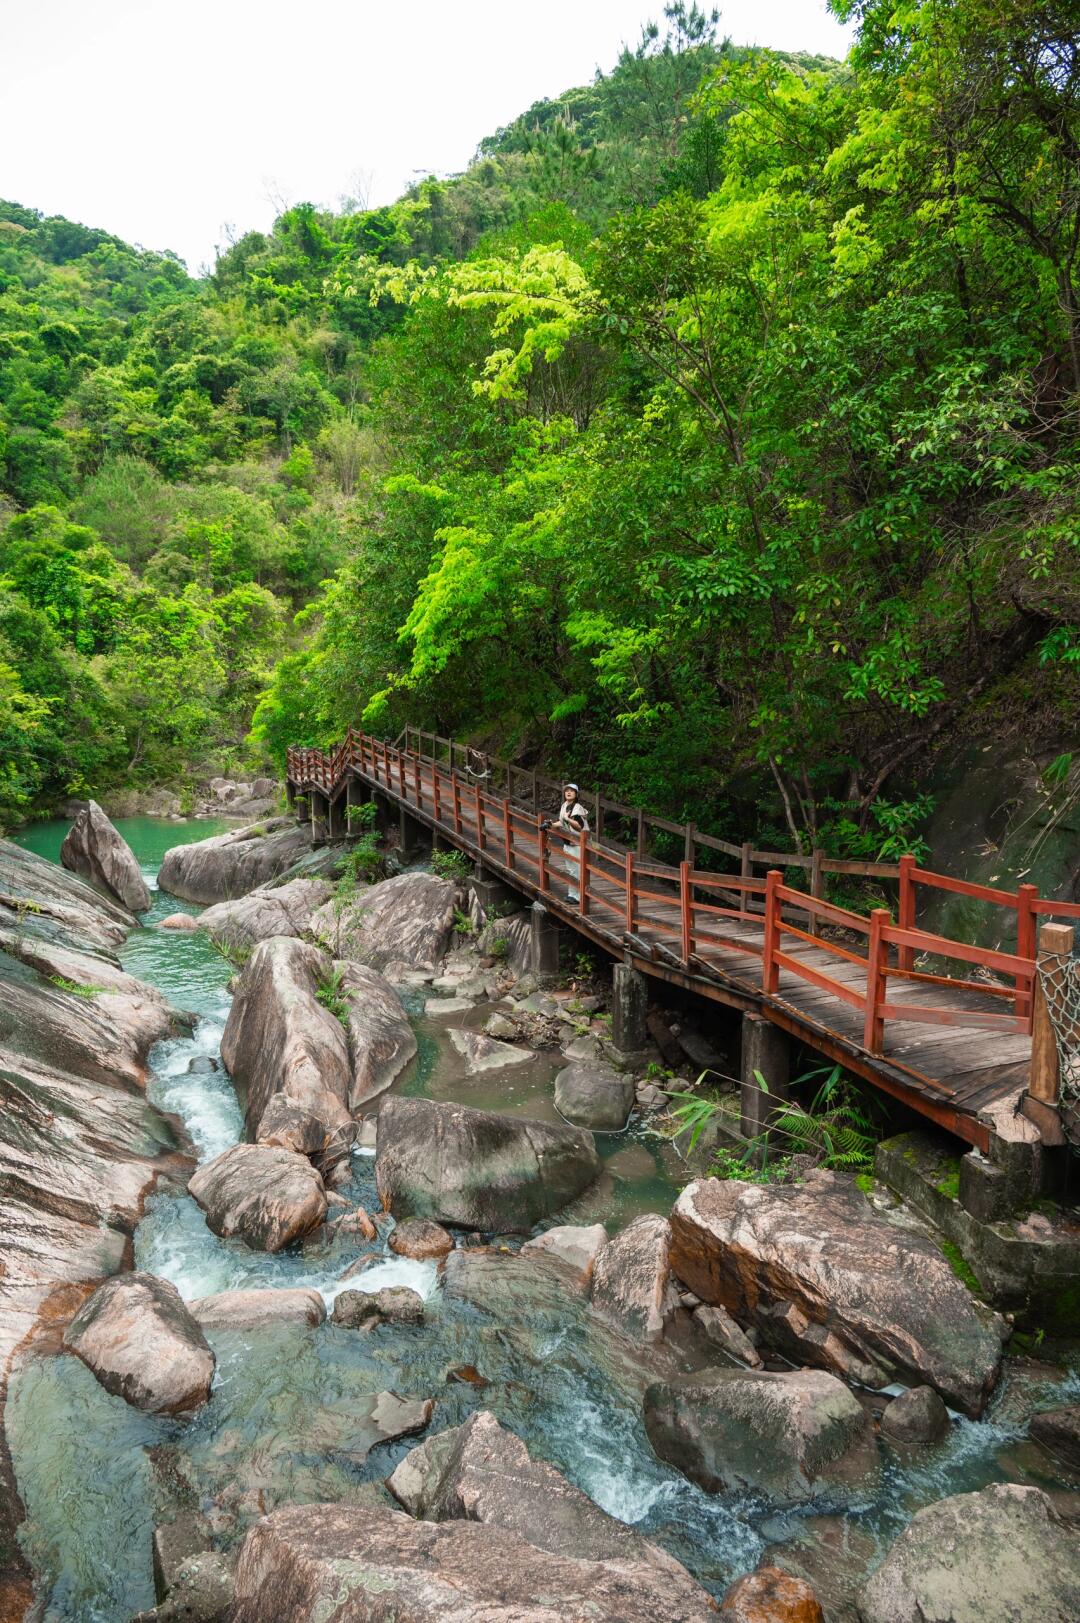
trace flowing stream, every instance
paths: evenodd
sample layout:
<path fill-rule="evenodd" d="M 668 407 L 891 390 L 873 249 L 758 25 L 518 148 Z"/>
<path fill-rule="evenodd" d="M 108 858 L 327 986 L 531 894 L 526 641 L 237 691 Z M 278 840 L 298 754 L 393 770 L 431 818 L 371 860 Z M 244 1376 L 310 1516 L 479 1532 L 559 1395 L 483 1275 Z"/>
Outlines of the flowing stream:
<path fill-rule="evenodd" d="M 707 1495 L 653 1457 L 631 1381 L 622 1380 L 582 1308 L 565 1290 L 538 1286 L 483 1307 L 442 1294 L 433 1265 L 402 1259 L 353 1235 L 318 1239 L 275 1258 L 213 1236 L 190 1197 L 172 1188 L 153 1196 L 135 1237 L 136 1266 L 170 1279 L 187 1299 L 238 1286 L 312 1285 L 330 1304 L 349 1265 L 375 1252 L 361 1285 L 409 1284 L 428 1300 L 423 1327 L 388 1326 L 369 1336 L 335 1328 L 210 1333 L 219 1365 L 211 1402 L 187 1425 L 145 1416 L 105 1392 L 77 1358 L 30 1355 L 12 1375 L 6 1424 L 27 1519 L 20 1537 L 41 1579 L 45 1623 L 121 1623 L 154 1601 L 150 1549 L 153 1526 L 181 1505 L 202 1506 L 223 1543 L 235 1542 L 256 1515 L 290 1500 L 364 1499 L 416 1439 L 372 1444 L 369 1397 L 383 1390 L 436 1401 L 432 1430 L 458 1423 L 476 1408 L 488 1408 L 606 1509 L 665 1543 L 716 1594 L 776 1543 L 830 1596 L 840 1617 L 857 1581 L 920 1505 L 1000 1479 L 1074 1488 L 1024 1436 L 1030 1410 L 1080 1398 L 1080 1377 L 1049 1365 L 1014 1365 L 984 1422 L 956 1421 L 945 1444 L 908 1462 L 885 1450 L 882 1486 L 872 1501 L 846 1514 L 778 1513 L 749 1498 Z M 232 970 L 203 934 L 152 928 L 168 912 L 200 910 L 156 891 L 156 871 L 168 846 L 207 837 L 226 825 L 133 818 L 116 824 L 141 861 L 155 898 L 146 929 L 134 932 L 120 953 L 127 968 L 200 1017 L 193 1035 L 157 1046 L 149 1097 L 181 1120 L 200 1160 L 210 1159 L 242 1137 L 242 1115 L 225 1071 L 190 1067 L 192 1061 L 218 1060 Z M 401 1087 L 478 1105 L 550 1115 L 550 1060 L 512 1072 L 465 1079 L 445 1038 L 445 1021 L 426 1014 L 416 1001 L 420 1054 Z M 669 1210 L 675 1185 L 669 1151 L 633 1132 L 601 1141 L 605 1175 L 569 1216 L 620 1226 L 639 1210 Z M 51 822 L 26 831 L 19 842 L 55 861 L 67 824 Z M 357 1152 L 348 1197 L 376 1209 L 372 1158 Z"/>

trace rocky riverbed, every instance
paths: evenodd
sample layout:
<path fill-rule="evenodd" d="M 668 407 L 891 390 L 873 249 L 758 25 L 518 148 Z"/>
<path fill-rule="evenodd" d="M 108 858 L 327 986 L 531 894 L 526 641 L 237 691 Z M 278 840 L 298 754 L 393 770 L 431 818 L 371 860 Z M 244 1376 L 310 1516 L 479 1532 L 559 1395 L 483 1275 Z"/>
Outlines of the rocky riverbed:
<path fill-rule="evenodd" d="M 1008 1357 L 1009 1324 L 969 1296 L 919 1223 L 831 1174 L 772 1189 L 691 1177 L 657 1125 L 655 1076 L 613 1064 L 600 985 L 536 984 L 527 970 L 527 920 L 485 917 L 454 881 L 414 869 L 357 893 L 283 823 L 174 847 L 179 827 L 143 818 L 125 826 L 151 903 L 141 922 L 101 888 L 115 875 L 140 900 L 121 852 L 86 849 L 109 836 L 90 826 L 75 840 L 88 880 L 53 865 L 69 825 L 46 825 L 0 848 L 0 1295 L 6 1392 L 0 1460 L 0 1615 L 120 1623 L 136 1615 L 264 1622 L 287 1618 L 704 1619 L 715 1614 L 748 1620 L 1073 1619 L 1080 1615 L 1080 1380 L 1067 1364 Z"/>

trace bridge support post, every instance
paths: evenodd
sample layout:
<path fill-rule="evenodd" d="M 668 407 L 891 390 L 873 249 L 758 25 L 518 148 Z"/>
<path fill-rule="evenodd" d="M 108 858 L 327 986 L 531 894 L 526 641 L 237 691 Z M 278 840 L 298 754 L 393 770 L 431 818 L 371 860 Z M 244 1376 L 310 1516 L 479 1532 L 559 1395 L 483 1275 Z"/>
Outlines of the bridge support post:
<path fill-rule="evenodd" d="M 431 844 L 430 833 L 427 827 L 402 806 L 399 813 L 400 848 L 403 859 L 407 860 L 429 849 Z"/>
<path fill-rule="evenodd" d="M 744 1138 L 754 1138 L 766 1131 L 776 1103 L 788 1098 L 790 1070 L 790 1040 L 788 1034 L 762 1016 L 746 1013 L 742 1017 L 741 1084 L 741 1128 Z M 754 1072 L 759 1072 L 768 1084 L 767 1093 L 760 1085 Z"/>
<path fill-rule="evenodd" d="M 474 866 L 473 875 L 468 882 L 468 889 L 477 899 L 486 914 L 491 914 L 494 909 L 512 906 L 516 909 L 521 905 L 520 898 L 504 882 L 478 861 Z"/>
<path fill-rule="evenodd" d="M 344 839 L 347 833 L 348 825 L 346 810 L 348 802 L 347 790 L 333 801 L 328 801 L 328 836 L 331 841 Z"/>
<path fill-rule="evenodd" d="M 326 843 L 328 834 L 328 821 L 330 810 L 329 801 L 321 791 L 311 790 L 310 797 L 311 838 L 313 846 L 320 846 Z"/>
<path fill-rule="evenodd" d="M 645 976 L 631 964 L 623 962 L 613 966 L 612 1007 L 612 1043 L 621 1054 L 634 1054 L 645 1048 L 647 1039 L 646 1019 L 648 1000 L 648 984 Z"/>
<path fill-rule="evenodd" d="M 561 931 L 557 920 L 540 902 L 534 902 L 530 909 L 530 969 L 533 975 L 539 978 L 555 976 L 559 973 L 560 961 Z"/>
<path fill-rule="evenodd" d="M 373 791 L 350 774 L 346 780 L 344 813 L 345 823 L 345 834 L 347 838 L 355 838 L 359 831 L 359 827 L 349 816 L 350 808 L 366 803 L 373 798 Z"/>
<path fill-rule="evenodd" d="M 295 787 L 291 781 L 287 778 L 285 782 L 286 810 L 288 814 L 295 815 L 296 805 L 296 792 Z"/>

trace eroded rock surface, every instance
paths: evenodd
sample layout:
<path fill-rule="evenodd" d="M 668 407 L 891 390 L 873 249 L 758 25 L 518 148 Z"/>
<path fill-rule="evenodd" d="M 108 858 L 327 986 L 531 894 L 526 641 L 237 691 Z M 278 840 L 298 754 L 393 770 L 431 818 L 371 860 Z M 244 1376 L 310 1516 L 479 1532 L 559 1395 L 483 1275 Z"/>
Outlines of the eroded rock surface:
<path fill-rule="evenodd" d="M 216 1361 L 200 1327 L 171 1283 L 148 1273 L 136 1272 L 109 1279 L 96 1290 L 68 1325 L 63 1344 L 87 1365 L 101 1385 L 137 1408 L 155 1414 L 181 1416 L 191 1414 L 208 1399 Z"/>
<path fill-rule="evenodd" d="M 456 1028 L 450 1031 L 450 1041 L 464 1060 L 466 1075 L 474 1075 L 530 1061 L 534 1056 L 531 1050 L 498 1040 L 484 1033 Z"/>
<path fill-rule="evenodd" d="M 348 1038 L 352 1067 L 352 1076 L 348 1103 L 354 1115 L 389 1088 L 416 1053 L 416 1039 L 400 996 L 393 986 L 375 970 L 357 963 L 346 962 L 333 965 L 340 978 L 341 997 L 346 1001 Z"/>
<path fill-rule="evenodd" d="M 587 1291 L 592 1281 L 597 1258 L 608 1242 L 607 1231 L 602 1224 L 588 1225 L 560 1225 L 551 1228 L 523 1244 L 520 1255 L 553 1264 L 566 1273 L 581 1290 Z"/>
<path fill-rule="evenodd" d="M 923 1508 L 890 1548 L 884 1560 L 859 1597 L 859 1614 L 865 1623 L 1025 1623 L 1074 1623 L 1080 1615 L 1080 1539 L 1059 1520 L 1048 1497 L 1037 1488 L 997 1483 L 976 1493 L 955 1496 Z"/>
<path fill-rule="evenodd" d="M 947 1410 L 940 1396 L 929 1386 L 921 1386 L 909 1390 L 893 1399 L 886 1408 L 881 1420 L 881 1433 L 892 1443 L 907 1447 L 921 1446 L 938 1441 L 948 1433 L 950 1424 Z"/>
<path fill-rule="evenodd" d="M 286 818 L 278 818 L 170 849 L 164 857 L 158 876 L 159 887 L 168 893 L 193 902 L 214 903 L 244 896 L 285 872 L 311 847 L 310 830 Z"/>
<path fill-rule="evenodd" d="M 423 1218 L 409 1218 L 396 1225 L 389 1236 L 388 1243 L 390 1250 L 400 1255 L 419 1260 L 437 1260 L 449 1254 L 454 1248 L 454 1241 L 451 1235 L 438 1223 Z"/>
<path fill-rule="evenodd" d="M 596 1177 L 600 1165 L 591 1135 L 575 1128 L 477 1110 L 429 1099 L 391 1097 L 381 1106 L 375 1171 L 380 1198 L 395 1218 L 423 1216 L 486 1232 L 526 1231 L 577 1197 Z"/>
<path fill-rule="evenodd" d="M 356 961 L 380 971 L 394 964 L 413 970 L 435 970 L 448 952 L 454 927 L 454 912 L 457 889 L 453 883 L 423 872 L 408 872 L 369 887 L 353 907 L 338 917 L 330 906 L 320 909 L 312 921 L 313 933 L 332 942 L 335 956 Z"/>
<path fill-rule="evenodd" d="M 678 1298 L 671 1278 L 670 1257 L 671 1230 L 667 1220 L 655 1214 L 643 1214 L 619 1233 L 598 1254 L 592 1278 L 592 1302 L 595 1309 L 616 1322 L 621 1331 L 632 1340 L 645 1342 L 658 1341 L 678 1304 Z"/>
<path fill-rule="evenodd" d="M 880 1466 L 869 1415 L 842 1381 L 818 1369 L 778 1373 L 718 1368 L 682 1375 L 652 1384 L 645 1394 L 644 1415 L 646 1430 L 655 1452 L 709 1492 L 751 1490 L 787 1506 L 819 1499 L 842 1503 L 872 1494 Z"/>
<path fill-rule="evenodd" d="M 257 1288 L 228 1290 L 193 1300 L 187 1304 L 190 1314 L 203 1329 L 252 1331 L 272 1328 L 282 1324 L 317 1326 L 326 1319 L 325 1304 L 320 1293 L 313 1288 L 296 1288 L 268 1289 Z"/>
<path fill-rule="evenodd" d="M 60 857 L 63 866 L 85 878 L 96 887 L 134 913 L 146 911 L 151 905 L 151 896 L 133 852 L 95 800 L 90 800 L 78 814 L 61 846 Z"/>
<path fill-rule="evenodd" d="M 724 1594 L 719 1615 L 730 1623 L 826 1623 L 823 1610 L 811 1587 L 802 1579 L 774 1567 L 764 1567 L 737 1580 Z"/>
<path fill-rule="evenodd" d="M 275 1252 L 312 1231 L 324 1221 L 328 1207 L 322 1178 L 306 1157 L 288 1150 L 264 1145 L 238 1144 L 199 1168 L 189 1183 L 189 1192 L 203 1210 L 210 1230 L 225 1238 L 237 1237 L 253 1249 Z"/>
<path fill-rule="evenodd" d="M 680 1577 L 687 1576 L 680 1564 L 625 1523 L 612 1518 L 547 1462 L 532 1459 L 524 1443 L 487 1411 L 479 1411 L 460 1426 L 431 1436 L 400 1460 L 386 1485 L 408 1513 L 426 1521 L 469 1520 L 519 1533 L 537 1548 L 560 1556 L 592 1561 L 626 1558 L 648 1560 Z"/>
<path fill-rule="evenodd" d="M 290 1506 L 262 1519 L 246 1536 L 237 1564 L 233 1623 L 274 1623 L 332 1618 L 334 1623 L 385 1623 L 389 1618 L 429 1623 L 654 1623 L 704 1623 L 716 1615 L 715 1605 L 695 1581 L 645 1560 L 582 1561 L 537 1549 L 518 1532 L 460 1520 L 442 1523 L 417 1521 L 402 1513 L 341 1505 Z"/>
<path fill-rule="evenodd" d="M 708 1178 L 691 1184 L 681 1194 L 672 1212 L 672 1267 L 679 1278 L 705 1302 L 724 1306 L 738 1321 L 755 1324 L 764 1340 L 794 1358 L 878 1387 L 895 1378 L 932 1385 L 950 1405 L 977 1417 L 996 1383 L 1007 1325 L 973 1299 L 929 1238 L 913 1228 L 901 1229 L 876 1213 L 853 1183 L 828 1173 L 813 1173 L 802 1184 L 760 1186 Z"/>
<path fill-rule="evenodd" d="M 247 948 L 275 936 L 300 936 L 309 928 L 313 914 L 328 901 L 333 892 L 333 886 L 321 878 L 298 878 L 269 888 L 258 888 L 237 899 L 218 903 L 206 909 L 198 918 L 198 926 L 206 930 L 214 941 L 234 950 Z"/>

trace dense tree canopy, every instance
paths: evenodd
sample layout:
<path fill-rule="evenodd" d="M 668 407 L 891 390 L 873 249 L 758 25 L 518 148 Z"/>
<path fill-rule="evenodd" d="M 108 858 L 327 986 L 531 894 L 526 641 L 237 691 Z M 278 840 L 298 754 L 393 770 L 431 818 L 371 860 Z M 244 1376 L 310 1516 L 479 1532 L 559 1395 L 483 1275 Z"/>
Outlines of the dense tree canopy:
<path fill-rule="evenodd" d="M 11 515 L 0 537 L 0 693 L 7 807 L 123 771 L 183 775 L 241 741 L 259 692 L 253 749 L 331 740 L 358 717 L 392 734 L 407 720 L 491 740 L 723 833 L 778 833 L 858 855 L 897 849 L 915 832 L 935 751 L 1013 730 L 1053 748 L 1074 732 L 1080 673 L 1077 458 L 1080 381 L 1080 32 L 1071 6 L 993 0 L 835 0 L 860 29 L 847 64 L 735 49 L 717 39 L 715 16 L 678 3 L 597 82 L 535 107 L 484 142 L 465 175 L 418 185 L 393 207 L 333 215 L 304 204 L 228 249 L 203 287 L 174 262 L 13 206 L 0 206 L 0 448 Z"/>

